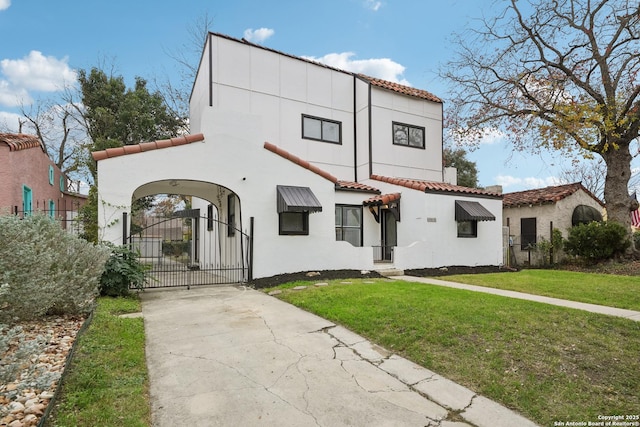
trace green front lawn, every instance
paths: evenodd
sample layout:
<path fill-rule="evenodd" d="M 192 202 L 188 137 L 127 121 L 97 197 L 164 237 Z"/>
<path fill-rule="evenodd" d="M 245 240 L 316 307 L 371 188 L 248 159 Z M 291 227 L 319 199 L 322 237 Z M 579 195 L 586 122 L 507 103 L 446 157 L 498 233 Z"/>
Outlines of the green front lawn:
<path fill-rule="evenodd" d="M 640 311 L 640 276 L 626 276 L 606 274 L 582 273 L 557 270 L 537 270 L 533 269 L 510 273 L 473 274 L 444 276 L 442 280 L 522 292 L 582 302 Z"/>
<path fill-rule="evenodd" d="M 294 291 L 286 288 L 311 282 L 299 282 L 282 286 L 282 299 L 342 325 L 384 347 L 510 408 L 514 409 L 540 425 L 553 425 L 554 421 L 597 421 L 598 415 L 640 414 L 640 322 L 633 321 L 538 303 L 443 287 L 401 281 L 379 280 L 370 285 L 360 280 L 351 280 L 352 285 L 336 279 L 326 287 L 311 287 L 302 291 Z M 572 283 L 559 283 L 563 287 L 577 286 Z"/>
<path fill-rule="evenodd" d="M 145 356 L 144 327 L 142 318 L 119 318 L 119 314 L 137 312 L 141 311 L 140 302 L 136 296 L 128 298 L 101 297 L 89 327 L 79 339 L 76 352 L 63 384 L 57 406 L 49 420 L 48 425 L 59 427 L 68 426 L 136 426 L 145 427 L 150 425 L 150 408 L 148 400 L 148 381 Z"/>

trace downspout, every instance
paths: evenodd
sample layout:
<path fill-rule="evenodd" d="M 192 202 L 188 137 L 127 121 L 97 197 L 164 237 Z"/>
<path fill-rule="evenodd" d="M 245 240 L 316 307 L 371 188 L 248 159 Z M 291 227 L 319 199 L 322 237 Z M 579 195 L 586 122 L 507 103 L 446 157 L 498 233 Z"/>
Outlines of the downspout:
<path fill-rule="evenodd" d="M 444 127 L 441 123 L 441 161 L 442 167 L 441 172 L 442 178 L 442 182 L 445 182 L 445 172 L 444 151 Z M 442 101 L 441 106 L 441 113 L 440 117 L 444 122 L 443 113 L 444 115 L 443 103 Z M 457 179 L 456 182 L 457 184 Z"/>
<path fill-rule="evenodd" d="M 208 84 L 209 82 L 209 107 L 213 107 L 213 69 L 212 71 L 213 65 L 212 40 L 212 34 L 208 32 L 209 38 L 209 44 L 208 42 L 209 48 L 209 79 Z"/>
<path fill-rule="evenodd" d="M 372 110 L 371 106 L 372 102 L 372 92 L 371 83 L 367 81 L 368 85 L 368 130 L 369 136 L 368 134 L 369 154 L 369 179 L 373 175 L 372 156 Z"/>
<path fill-rule="evenodd" d="M 357 89 L 356 90 L 357 84 L 357 79 L 355 73 L 353 76 L 353 127 L 354 149 L 354 182 L 358 182 L 358 174 L 357 149 L 358 145 L 357 132 Z"/>

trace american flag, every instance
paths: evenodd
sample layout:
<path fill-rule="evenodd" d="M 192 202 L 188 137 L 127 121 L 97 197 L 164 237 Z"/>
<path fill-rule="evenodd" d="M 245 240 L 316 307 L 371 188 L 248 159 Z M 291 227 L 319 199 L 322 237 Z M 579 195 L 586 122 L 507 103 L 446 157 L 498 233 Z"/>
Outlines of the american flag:
<path fill-rule="evenodd" d="M 640 228 L 640 208 L 637 209 L 631 212 L 631 221 L 633 226 L 639 228 Z M 633 196 L 632 196 L 637 202 L 637 193 L 634 192 Z"/>

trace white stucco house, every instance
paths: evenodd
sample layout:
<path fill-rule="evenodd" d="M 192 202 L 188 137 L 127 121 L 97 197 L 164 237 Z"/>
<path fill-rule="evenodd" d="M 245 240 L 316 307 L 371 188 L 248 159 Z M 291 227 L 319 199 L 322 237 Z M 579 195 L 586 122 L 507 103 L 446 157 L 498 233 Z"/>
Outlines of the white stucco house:
<path fill-rule="evenodd" d="M 558 229 L 564 238 L 568 237 L 569 231 L 573 226 L 594 221 L 602 221 L 604 214 L 604 203 L 600 200 L 579 182 L 568 184 L 516 192 L 505 193 L 503 197 L 503 225 L 508 228 L 510 239 L 510 263 L 516 265 L 534 265 L 540 263 L 541 254 L 535 251 L 536 245 L 542 241 L 551 241 L 553 229 Z"/>
<path fill-rule="evenodd" d="M 120 244 L 127 237 L 120 226 L 113 226 L 136 198 L 157 193 L 188 194 L 194 196 L 192 209 L 210 221 L 197 230 L 199 268 L 242 262 L 250 265 L 250 277 L 256 278 L 301 271 L 348 269 L 367 270 L 396 268 L 400 270 L 449 266 L 499 265 L 503 262 L 501 194 L 455 185 L 455 170 L 443 168 L 442 147 L 443 101 L 426 91 L 340 70 L 225 35 L 209 33 L 190 100 L 191 135 L 92 153 L 98 163 L 100 208 L 99 219 L 104 239 Z M 247 243 L 234 244 L 235 261 L 216 260 L 214 253 L 239 235 L 248 236 Z"/>

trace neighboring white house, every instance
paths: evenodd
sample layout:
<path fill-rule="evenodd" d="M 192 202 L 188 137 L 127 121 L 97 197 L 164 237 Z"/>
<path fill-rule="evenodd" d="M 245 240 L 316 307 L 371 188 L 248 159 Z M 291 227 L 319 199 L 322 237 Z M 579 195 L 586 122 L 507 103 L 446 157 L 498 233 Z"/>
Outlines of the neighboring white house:
<path fill-rule="evenodd" d="M 510 259 L 512 264 L 520 265 L 535 264 L 539 263 L 541 254 L 534 249 L 542 241 L 551 241 L 552 229 L 559 229 L 564 238 L 568 237 L 569 229 L 573 226 L 583 223 L 603 220 L 604 204 L 579 182 L 569 184 L 509 193 L 505 193 L 503 199 L 503 225 L 509 229 L 511 254 Z"/>
<path fill-rule="evenodd" d="M 455 185 L 455 171 L 442 167 L 442 101 L 429 92 L 337 69 L 220 34 L 209 33 L 191 97 L 190 112 L 191 136 L 109 149 L 92 154 L 98 162 L 100 207 L 99 219 L 104 238 L 118 244 L 124 239 L 121 227 L 108 225 L 121 218 L 136 198 L 157 193 L 186 194 L 194 196 L 192 208 L 231 226 L 200 227 L 201 243 L 214 237 L 216 249 L 235 236 L 234 230 L 253 235 L 251 259 L 253 279 L 278 274 L 314 270 L 394 268 L 398 269 L 427 268 L 458 265 L 471 266 L 503 264 L 501 194 Z M 221 265 L 226 262 L 201 257 L 198 263 Z"/>

